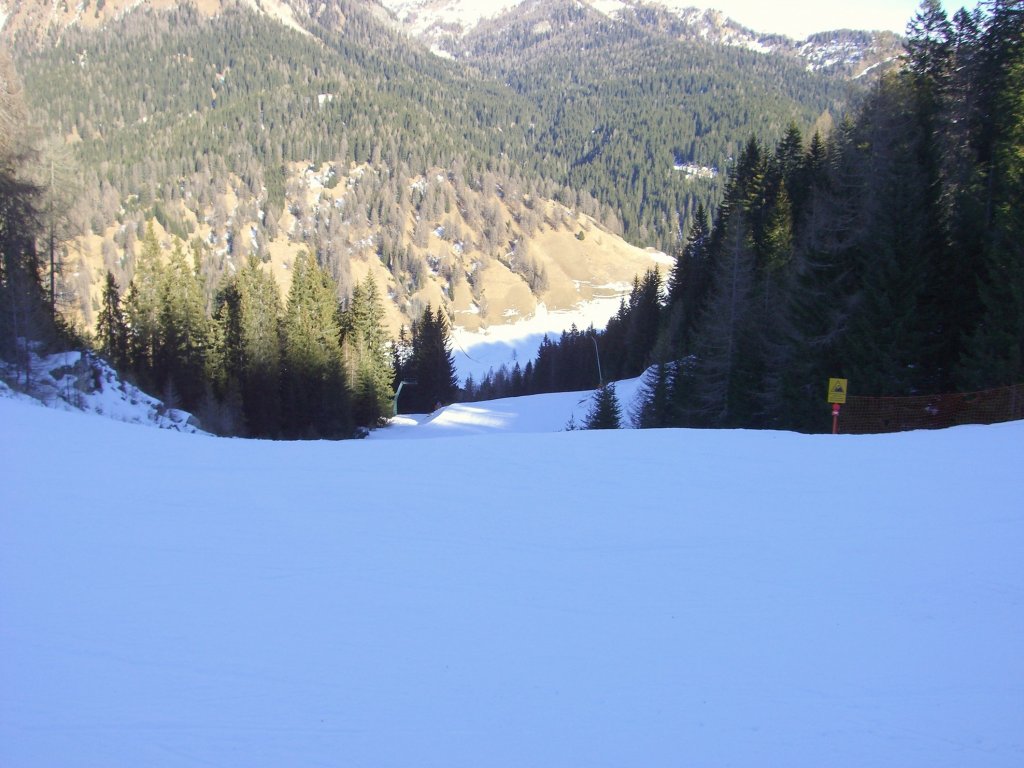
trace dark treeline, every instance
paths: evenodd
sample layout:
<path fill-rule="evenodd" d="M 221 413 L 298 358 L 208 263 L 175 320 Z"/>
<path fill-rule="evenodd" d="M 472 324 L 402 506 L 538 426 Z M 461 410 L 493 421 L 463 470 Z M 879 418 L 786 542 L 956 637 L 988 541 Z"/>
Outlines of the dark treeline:
<path fill-rule="evenodd" d="M 828 377 L 845 377 L 857 393 L 892 396 L 980 389 L 1024 381 L 1024 9 L 1020 2 L 997 1 L 973 12 L 961 10 L 950 20 L 936 1 L 926 0 L 909 26 L 904 68 L 880 81 L 857 114 L 824 139 L 815 134 L 808 143 L 795 126 L 771 150 L 752 138 L 742 151 L 713 220 L 700 210 L 676 251 L 676 265 L 663 292 L 656 272 L 637 280 L 629 300 L 597 338 L 605 379 L 638 375 L 652 365 L 634 420 L 640 426 L 739 426 L 819 430 L 826 426 L 822 404 Z M 472 385 L 475 391 L 498 395 L 514 379 L 523 392 L 594 387 L 593 364 L 581 363 L 590 335 L 574 331 L 544 345 L 537 359 L 517 379 L 504 370 Z M 538 376 L 542 361 L 555 380 Z"/>
<path fill-rule="evenodd" d="M 371 275 L 356 285 L 350 297 L 339 303 L 335 281 L 311 253 L 301 252 L 291 265 L 292 283 L 285 303 L 273 278 L 253 259 L 215 291 L 212 313 L 207 311 L 199 269 L 200 244 L 193 244 L 191 259 L 179 239 L 174 241 L 169 258 L 161 259 L 161 247 L 151 223 L 147 228 L 135 274 L 123 297 L 112 274 L 108 274 L 97 327 L 96 346 L 120 372 L 131 374 L 144 389 L 158 393 L 168 407 L 179 407 L 197 414 L 203 427 L 218 434 L 290 439 L 350 437 L 362 428 L 375 427 L 391 414 L 396 376 L 416 378 L 418 394 L 411 404 L 450 402 L 454 395 L 454 368 L 448 345 L 447 318 L 427 308 L 398 355 L 384 328 L 382 298 Z"/>

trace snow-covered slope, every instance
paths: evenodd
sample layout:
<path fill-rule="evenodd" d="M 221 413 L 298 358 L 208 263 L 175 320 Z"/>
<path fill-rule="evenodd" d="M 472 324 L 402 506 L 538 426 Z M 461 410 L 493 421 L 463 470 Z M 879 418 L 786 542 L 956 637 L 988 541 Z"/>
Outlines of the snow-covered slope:
<path fill-rule="evenodd" d="M 370 432 L 370 440 L 386 440 L 416 438 L 460 437 L 475 435 L 513 433 L 552 433 L 582 428 L 594 402 L 594 391 L 551 393 L 528 397 L 508 398 L 484 402 L 460 403 L 442 408 L 432 414 L 402 415 L 393 419 L 388 427 Z M 613 386 L 623 411 L 623 427 L 630 427 L 632 410 L 641 386 L 641 378 L 614 382 Z"/>
<path fill-rule="evenodd" d="M 144 766 L 347 766 L 402 767 L 718 766 L 1016 768 L 1024 754 L 1024 504 L 1024 423 L 874 437 L 801 436 L 787 433 L 677 430 L 525 434 L 540 401 L 523 399 L 501 433 L 448 440 L 279 443 L 220 439 L 148 429 L 0 398 L 0 763 L 4 768 Z"/>
<path fill-rule="evenodd" d="M 74 351 L 40 356 L 30 352 L 28 363 L 20 368 L 0 360 L 0 398 L 7 397 L 22 399 L 66 411 L 75 410 L 93 413 L 121 421 L 192 433 L 199 431 L 196 420 L 187 412 L 170 407 L 120 378 L 115 370 L 103 360 L 95 356 Z M 3 379 L 16 383 L 18 390 L 12 390 Z M 20 394 L 27 391 L 32 395 Z"/>

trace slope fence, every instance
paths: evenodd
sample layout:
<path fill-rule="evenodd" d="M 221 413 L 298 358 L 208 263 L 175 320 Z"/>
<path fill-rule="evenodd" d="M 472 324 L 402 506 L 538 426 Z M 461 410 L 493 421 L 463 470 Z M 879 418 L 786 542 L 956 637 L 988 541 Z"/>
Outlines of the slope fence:
<path fill-rule="evenodd" d="M 839 432 L 849 434 L 873 434 L 922 429 L 937 429 L 966 424 L 987 424 L 1024 419 L 1024 383 L 1011 386 L 975 392 L 902 397 L 881 397 L 849 396 L 842 410 L 839 422 Z"/>

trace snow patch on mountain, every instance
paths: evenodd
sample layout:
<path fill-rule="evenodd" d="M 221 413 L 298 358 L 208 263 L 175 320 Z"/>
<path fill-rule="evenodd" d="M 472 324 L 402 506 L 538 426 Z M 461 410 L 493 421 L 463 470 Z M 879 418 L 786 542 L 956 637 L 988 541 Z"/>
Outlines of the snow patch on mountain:
<path fill-rule="evenodd" d="M 243 0 L 254 11 L 264 13 L 289 28 L 309 36 L 312 36 L 296 19 L 293 9 L 286 3 L 279 0 Z"/>
<path fill-rule="evenodd" d="M 869 76 L 877 69 L 891 64 L 897 61 L 899 57 L 890 57 L 870 65 L 853 77 L 857 79 Z"/>
<path fill-rule="evenodd" d="M 840 67 L 853 67 L 863 60 L 871 51 L 870 45 L 866 45 L 865 41 L 842 36 L 838 34 L 826 40 L 811 38 L 799 45 L 796 50 L 797 54 L 807 62 L 807 68 L 812 71 L 824 70 Z M 885 62 L 878 62 L 873 68 Z M 892 59 L 887 57 L 886 62 Z"/>
<path fill-rule="evenodd" d="M 391 11 L 413 36 L 420 36 L 435 28 L 441 28 L 449 32 L 466 33 L 485 19 L 496 18 L 521 4 L 525 0 L 449 0 L 445 3 L 434 0 L 382 0 L 382 4 Z"/>

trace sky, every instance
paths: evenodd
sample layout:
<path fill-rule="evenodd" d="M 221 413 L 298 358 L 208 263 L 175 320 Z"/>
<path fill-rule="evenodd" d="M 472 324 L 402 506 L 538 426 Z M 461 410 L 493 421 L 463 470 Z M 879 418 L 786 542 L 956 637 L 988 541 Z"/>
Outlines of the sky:
<path fill-rule="evenodd" d="M 92 414 L 64 413 L 0 395 L 0 765 L 9 768 L 371 766 L 375 768 L 594 768 L 701 766 L 817 768 L 1018 768 L 1024 749 L 1024 574 L 1019 553 L 1024 549 L 1024 422 L 882 436 L 814 435 L 744 430 L 561 431 L 591 394 L 579 392 L 469 404 L 401 422 L 385 440 L 286 442 L 222 439 L 126 424 Z M 125 393 L 108 381 L 103 415 L 119 416 Z M 625 406 L 636 382 L 617 388 Z"/>
<path fill-rule="evenodd" d="M 917 0 L 816 0 L 812 2 L 768 2 L 764 0 L 714 0 L 706 3 L 693 2 L 693 6 L 705 4 L 723 11 L 729 17 L 756 31 L 782 33 L 799 40 L 815 32 L 842 28 L 865 29 L 887 29 L 904 34 L 908 22 L 915 14 L 920 4 Z M 950 16 L 961 5 L 947 0 L 943 4 Z"/>

